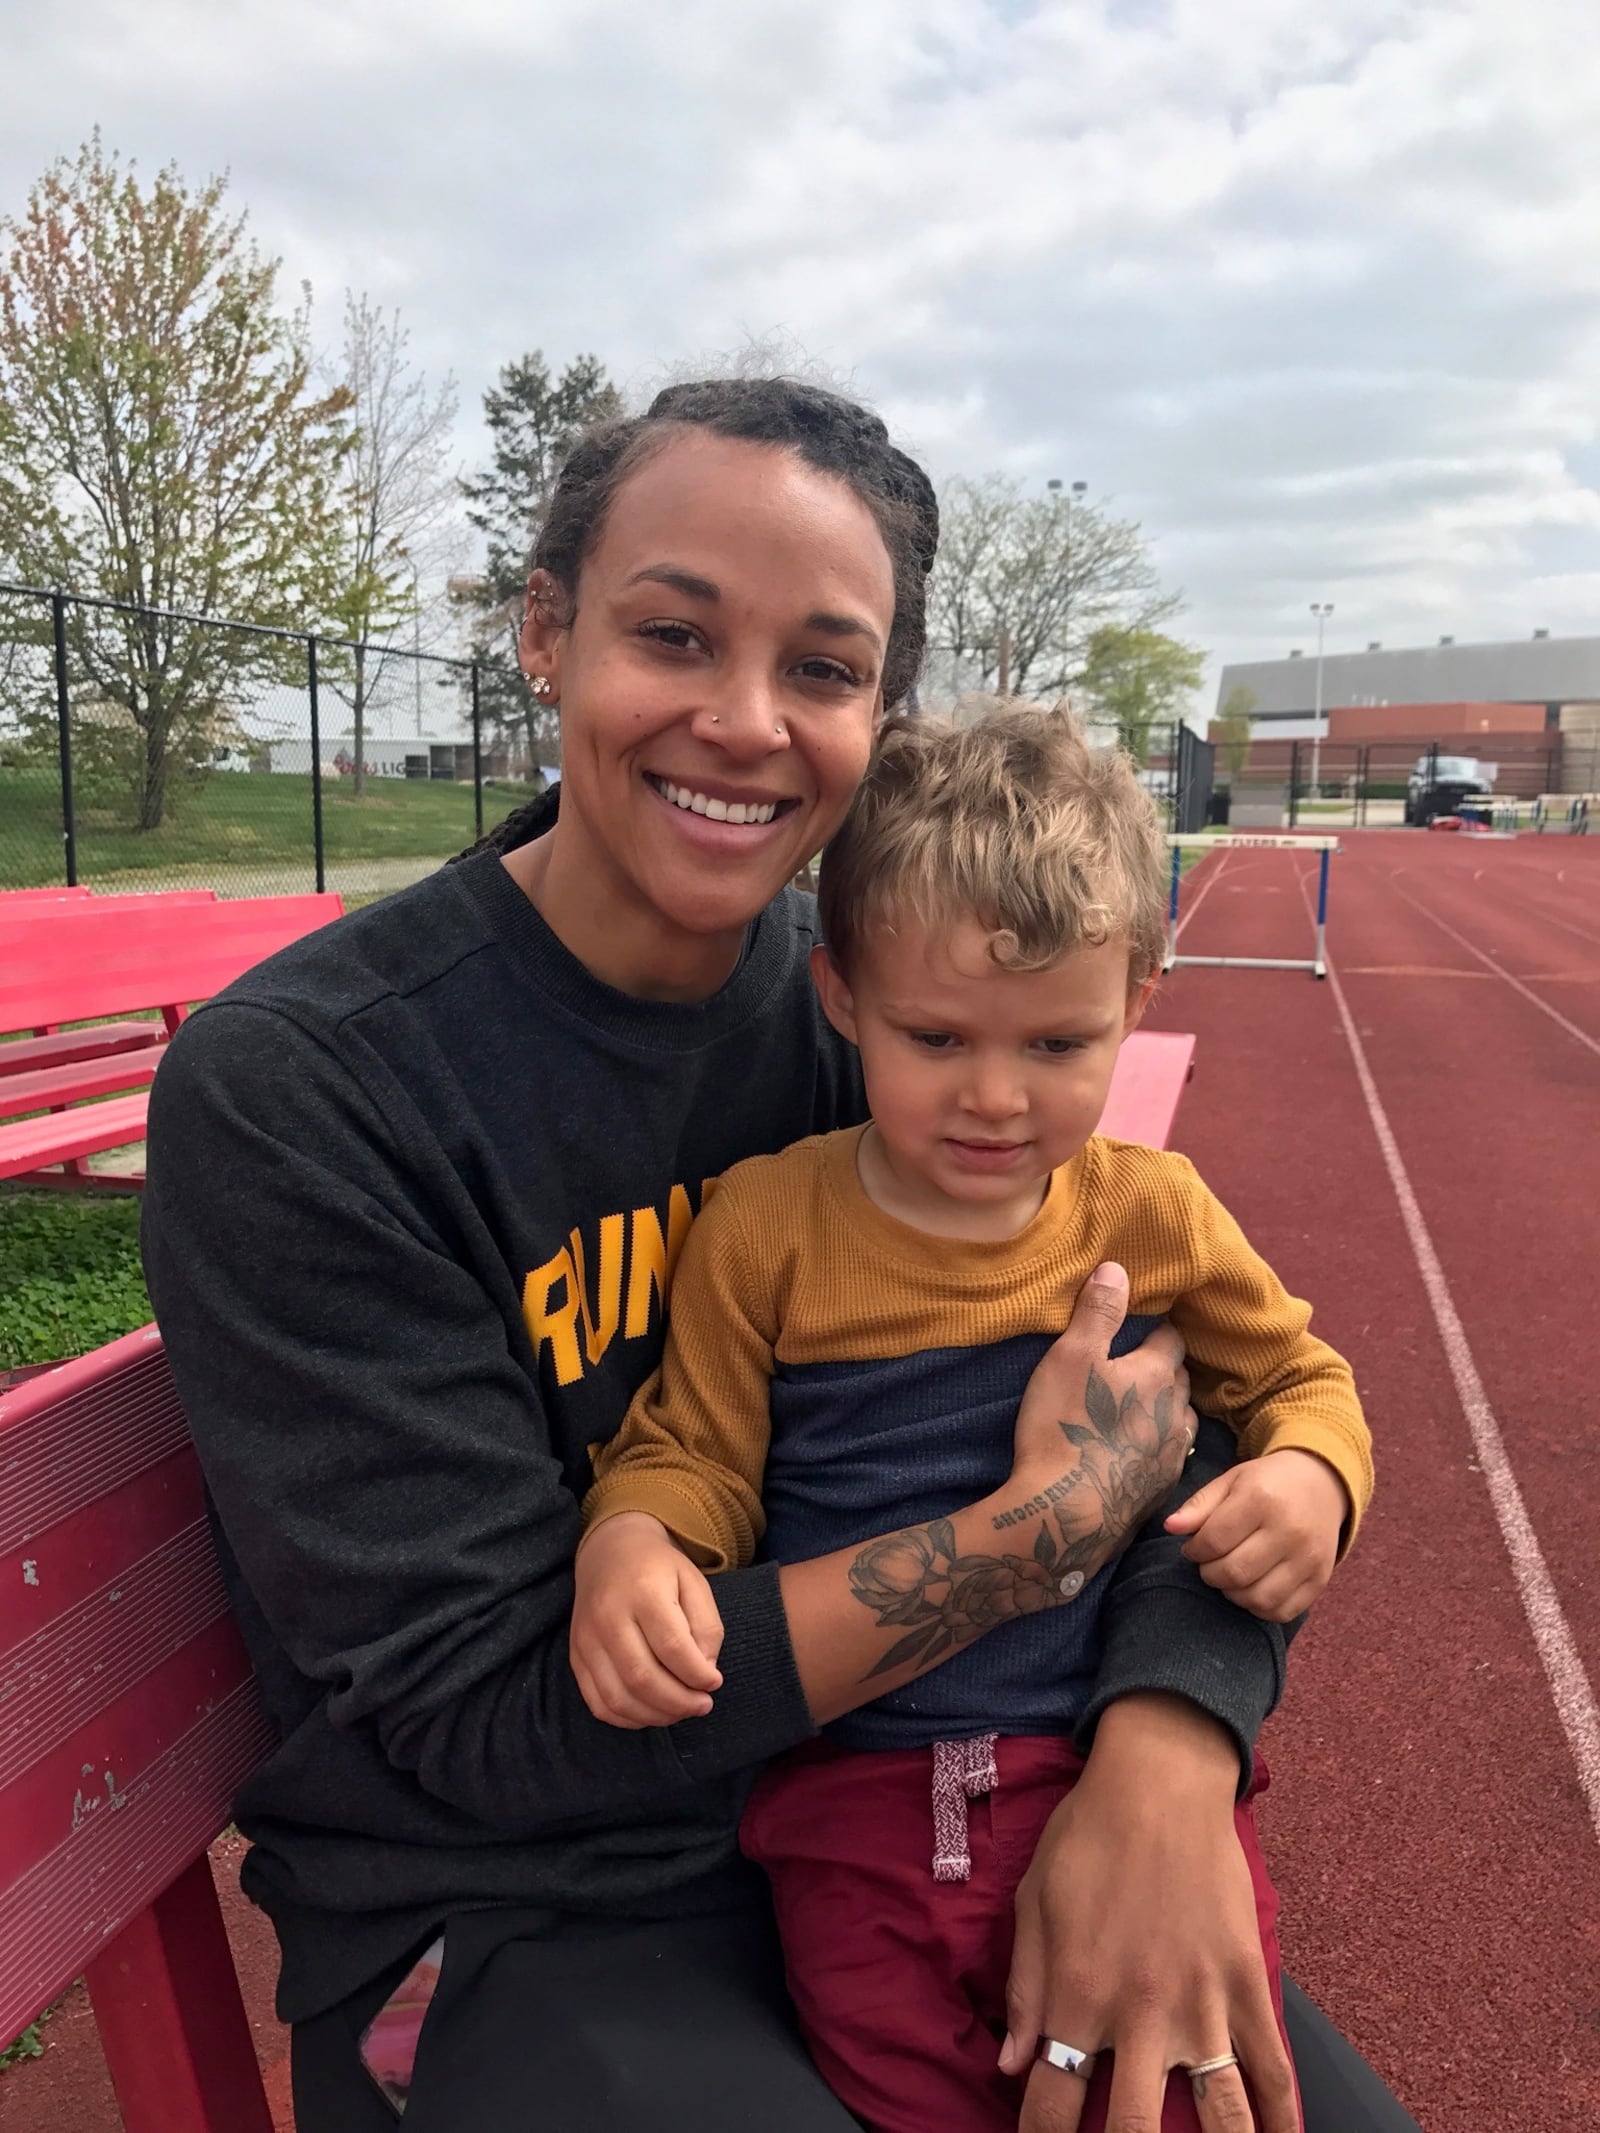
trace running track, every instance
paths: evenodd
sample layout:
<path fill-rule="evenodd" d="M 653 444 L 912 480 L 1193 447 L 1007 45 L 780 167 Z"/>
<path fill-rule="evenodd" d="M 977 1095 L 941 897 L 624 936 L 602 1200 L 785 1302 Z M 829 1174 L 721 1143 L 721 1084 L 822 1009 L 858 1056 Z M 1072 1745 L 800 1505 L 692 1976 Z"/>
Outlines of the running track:
<path fill-rule="evenodd" d="M 1330 984 L 1287 972 L 1177 971 L 1165 984 L 1150 1023 L 1198 1034 L 1197 1072 L 1176 1135 L 1291 1285 L 1317 1302 L 1317 1327 L 1352 1357 L 1377 1438 L 1379 1492 L 1358 1544 L 1293 1651 L 1290 1693 L 1266 1740 L 1276 1777 L 1261 1818 L 1285 1905 L 1284 1947 L 1295 1974 L 1364 2049 L 1430 2133 L 1591 2133 L 1600 2122 L 1600 1736 L 1591 1684 L 1600 1684 L 1600 1441 L 1593 1355 L 1600 1297 L 1600 838 L 1495 840 L 1348 832 L 1333 871 Z M 1315 862 L 1275 851 L 1207 859 L 1186 878 L 1184 947 L 1194 953 L 1299 954 L 1310 937 L 1302 896 Z M 80 1990 L 48 2028 L 46 2057 L 0 2078 L 0 2133 L 116 2133 L 114 2104 Z M 288 2128 L 285 2040 L 270 2018 L 271 1934 L 236 1896 L 237 1839 L 215 1848 L 220 1880 L 280 2128 Z M 1352 1033 L 1391 1141 L 1391 1171 L 1352 1047 Z"/>
<path fill-rule="evenodd" d="M 1166 982 L 1151 1024 L 1197 1032 L 1197 1072 L 1175 1136 L 1293 1288 L 1315 1300 L 1317 1328 L 1352 1357 L 1376 1437 L 1379 1493 L 1357 1546 L 1293 1652 L 1289 1695 L 1266 1740 L 1276 1779 L 1261 1818 L 1285 1905 L 1284 1944 L 1290 1968 L 1372 2058 L 1429 2133 L 1587 2133 L 1600 2124 L 1600 1677 L 1600 1436 L 1593 1397 L 1600 1296 L 1600 839 L 1489 839 L 1347 832 L 1333 866 L 1329 983 L 1279 971 L 1177 970 Z M 1244 955 L 1306 953 L 1313 859 L 1276 851 L 1207 858 L 1186 880 L 1183 951 Z"/>

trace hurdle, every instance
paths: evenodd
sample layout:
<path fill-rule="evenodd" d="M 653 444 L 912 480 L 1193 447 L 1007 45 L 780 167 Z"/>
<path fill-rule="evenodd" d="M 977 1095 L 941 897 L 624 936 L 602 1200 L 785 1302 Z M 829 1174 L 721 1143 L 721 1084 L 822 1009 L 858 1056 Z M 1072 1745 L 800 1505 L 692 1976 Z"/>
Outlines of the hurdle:
<path fill-rule="evenodd" d="M 1307 971 L 1318 980 L 1326 978 L 1325 941 L 1331 856 L 1341 849 L 1338 838 L 1263 834 L 1240 834 L 1231 836 L 1175 835 L 1166 838 L 1172 854 L 1169 900 L 1167 948 L 1162 972 L 1182 967 L 1257 968 Z M 1319 882 L 1315 926 L 1314 954 L 1309 958 L 1241 957 L 1178 954 L 1177 949 L 1182 853 L 1186 849 L 1223 852 L 1248 849 L 1285 849 L 1320 853 Z"/>

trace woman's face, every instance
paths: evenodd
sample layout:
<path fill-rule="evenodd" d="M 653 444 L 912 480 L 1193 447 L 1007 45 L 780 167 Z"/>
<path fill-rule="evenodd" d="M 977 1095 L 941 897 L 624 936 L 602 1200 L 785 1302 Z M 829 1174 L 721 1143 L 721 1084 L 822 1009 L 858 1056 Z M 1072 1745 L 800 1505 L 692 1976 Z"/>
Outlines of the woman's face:
<path fill-rule="evenodd" d="M 546 676 L 562 711 L 562 837 L 580 836 L 586 861 L 603 871 L 595 886 L 698 937 L 741 930 L 835 830 L 865 769 L 881 704 L 880 678 L 895 605 L 891 560 L 872 514 L 844 483 L 814 471 L 787 450 L 685 431 L 644 462 L 621 486 L 582 573 L 570 627 L 539 619 L 552 603 L 531 600 L 521 646 L 525 674 Z"/>

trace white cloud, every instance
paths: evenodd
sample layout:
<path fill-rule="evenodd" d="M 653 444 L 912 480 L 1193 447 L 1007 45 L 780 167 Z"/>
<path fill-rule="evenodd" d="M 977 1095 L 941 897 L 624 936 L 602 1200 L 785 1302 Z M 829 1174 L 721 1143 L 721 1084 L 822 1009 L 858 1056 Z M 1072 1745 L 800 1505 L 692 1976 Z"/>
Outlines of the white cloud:
<path fill-rule="evenodd" d="M 1592 628 L 1600 571 L 1596 382 L 1600 359 L 1600 8 L 1572 0 L 1103 0 L 584 0 L 459 0 L 447 10 L 419 0 L 234 0 L 226 9 L 194 0 L 10 0 L 0 108 L 0 209 L 94 125 L 148 167 L 172 158 L 193 178 L 225 165 L 263 240 L 317 286 L 328 323 L 345 282 L 405 307 L 418 354 L 458 373 L 469 408 L 502 362 L 536 344 L 557 360 L 589 348 L 632 380 L 778 326 L 857 380 L 940 469 L 1081 478 L 1144 518 L 1166 572 L 1190 593 L 1189 635 L 1231 658 L 1305 639 L 1308 601 L 1330 597 L 1350 642 Z"/>

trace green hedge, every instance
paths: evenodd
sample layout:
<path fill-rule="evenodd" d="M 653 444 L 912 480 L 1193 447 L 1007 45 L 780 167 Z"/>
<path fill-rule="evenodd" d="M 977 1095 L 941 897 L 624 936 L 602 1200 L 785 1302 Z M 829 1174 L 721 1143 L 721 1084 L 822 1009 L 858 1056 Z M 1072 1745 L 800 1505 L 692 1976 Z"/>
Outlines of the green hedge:
<path fill-rule="evenodd" d="M 149 1322 L 153 1315 L 142 1277 L 138 1247 L 139 1200 L 135 1197 L 105 1197 L 47 1192 L 0 1192 L 0 1370 L 62 1360 L 85 1352 Z"/>

